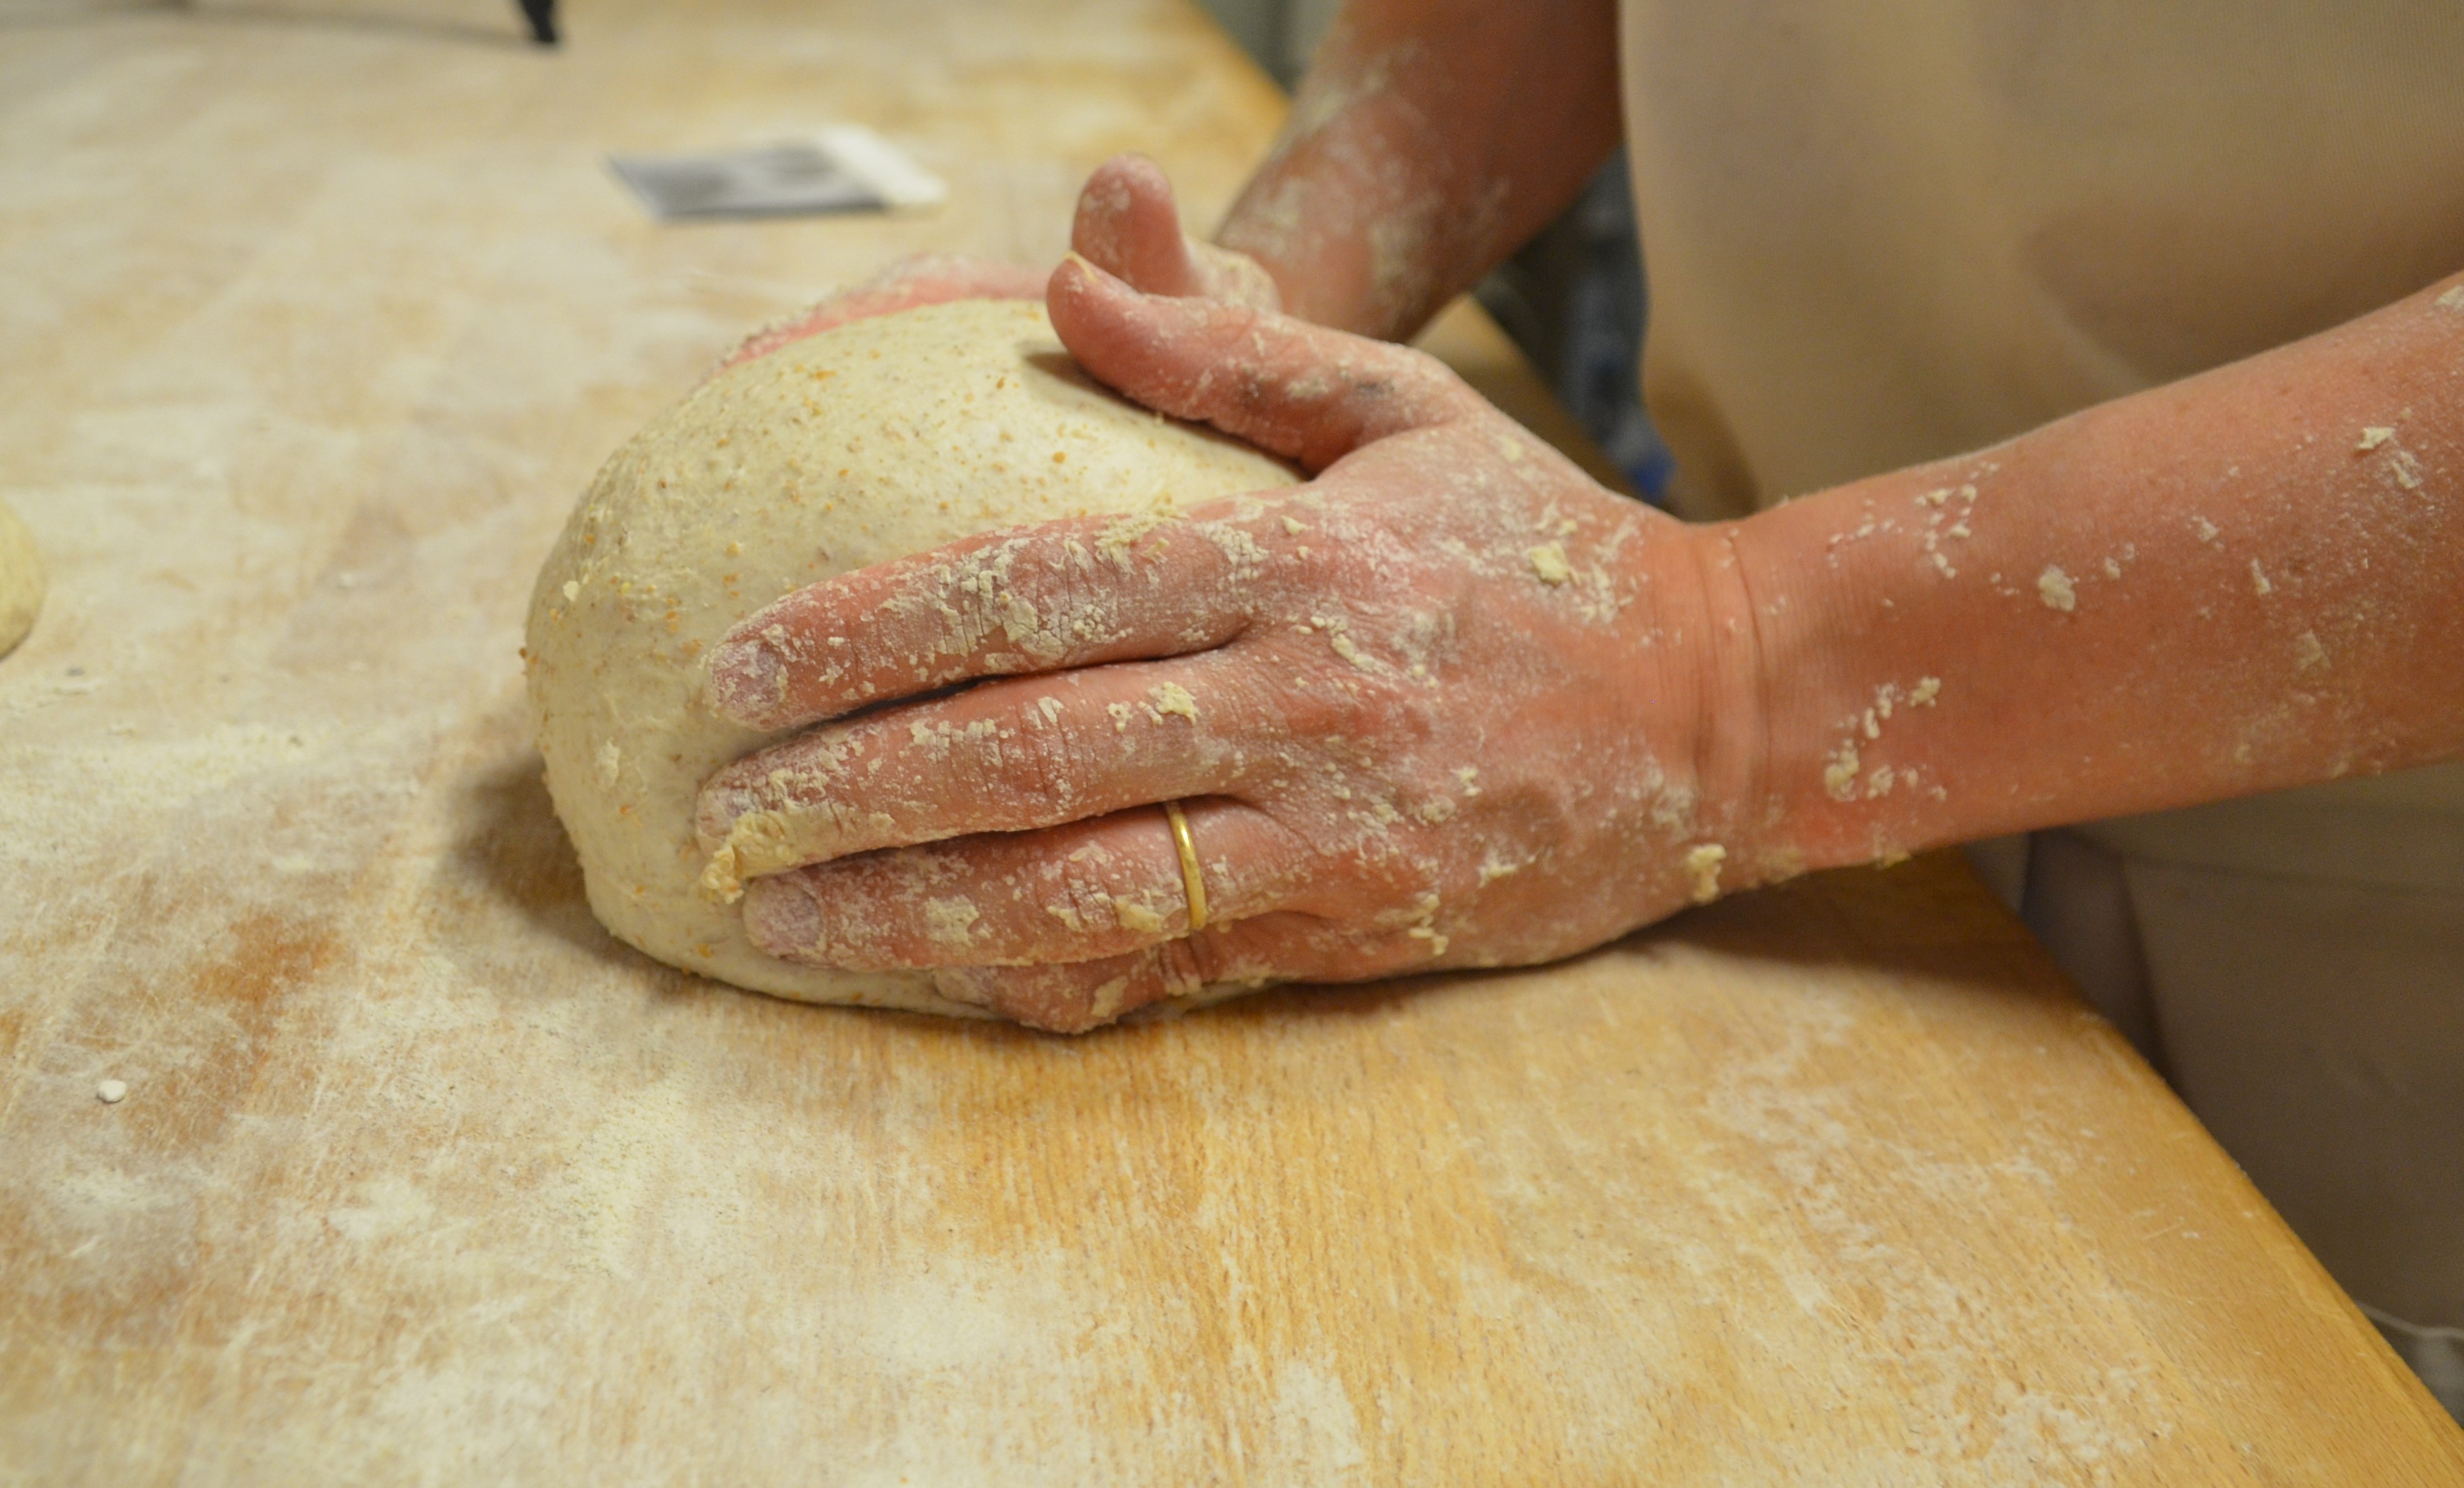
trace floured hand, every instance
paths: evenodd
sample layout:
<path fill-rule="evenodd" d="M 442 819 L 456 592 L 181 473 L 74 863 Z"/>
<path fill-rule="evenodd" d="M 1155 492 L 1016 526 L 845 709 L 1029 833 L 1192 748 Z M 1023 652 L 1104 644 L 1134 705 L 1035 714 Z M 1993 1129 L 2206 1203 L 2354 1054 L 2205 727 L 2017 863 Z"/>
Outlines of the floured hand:
<path fill-rule="evenodd" d="M 745 622 L 711 655 L 712 705 L 765 732 L 819 725 L 719 773 L 701 799 L 702 844 L 745 874 L 747 929 L 771 954 L 847 969 L 935 968 L 942 992 L 1044 1027 L 1077 1030 L 1208 982 L 1362 979 L 1431 968 L 1536 963 L 1595 945 L 1715 891 L 1734 845 L 1716 803 L 1742 796 L 1710 726 L 1745 714 L 1752 670 L 1725 593 L 1723 539 L 1603 491 L 1423 356 L 1227 303 L 1151 298 L 1075 260 L 1050 281 L 1051 318 L 1082 365 L 1143 404 L 1223 428 L 1312 471 L 1309 485 L 1210 504 L 1173 520 L 1080 519 L 989 535 L 800 590 Z M 1210 923 L 1191 934 L 1178 854 L 1159 803 L 1183 800 L 1202 867 Z"/>

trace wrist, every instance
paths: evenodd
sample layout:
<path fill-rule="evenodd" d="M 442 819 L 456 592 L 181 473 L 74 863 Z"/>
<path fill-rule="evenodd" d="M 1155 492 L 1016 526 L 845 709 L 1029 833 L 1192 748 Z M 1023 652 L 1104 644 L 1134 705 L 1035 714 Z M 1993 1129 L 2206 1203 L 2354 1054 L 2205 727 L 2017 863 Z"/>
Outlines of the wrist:
<path fill-rule="evenodd" d="M 1885 473 L 1789 503 L 1730 525 L 1737 564 L 1755 608 L 1754 693 L 1759 700 L 1760 819 L 1765 859 L 1802 871 L 1895 861 L 1978 832 L 1958 814 L 1983 808 L 1969 780 L 1955 796 L 1954 713 L 1975 709 L 1979 639 L 1992 635 L 2011 588 L 1968 521 L 1980 486 L 2001 468 L 1992 460 L 1972 458 Z"/>
<path fill-rule="evenodd" d="M 1670 646 L 1691 663 L 1691 768 L 1697 802 L 1687 844 L 1695 898 L 1793 877 L 1805 867 L 1798 848 L 1786 838 L 1772 788 L 1769 642 L 1745 552 L 1741 548 L 1742 523 L 1678 526 L 1687 560 L 1681 570 L 1692 586 L 1682 619 L 1645 644 Z"/>

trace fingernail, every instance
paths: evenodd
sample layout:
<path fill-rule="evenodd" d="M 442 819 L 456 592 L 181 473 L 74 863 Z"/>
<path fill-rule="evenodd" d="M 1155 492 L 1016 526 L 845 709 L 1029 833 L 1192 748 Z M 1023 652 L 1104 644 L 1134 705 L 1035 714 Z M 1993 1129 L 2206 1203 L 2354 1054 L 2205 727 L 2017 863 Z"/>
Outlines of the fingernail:
<path fill-rule="evenodd" d="M 758 725 L 760 719 L 786 699 L 787 680 L 783 658 L 760 641 L 722 644 L 710 653 L 708 666 L 710 680 L 709 694 L 713 710 L 737 721 Z"/>
<path fill-rule="evenodd" d="M 758 880 L 748 885 L 741 913 L 748 939 L 764 953 L 784 959 L 814 960 L 825 952 L 826 928 L 816 903 L 796 886 L 773 880 Z"/>
<path fill-rule="evenodd" d="M 1121 282 L 1115 276 L 1097 264 L 1073 250 L 1066 255 L 1063 267 L 1074 271 L 1080 282 L 1090 289 L 1100 289 L 1108 283 Z"/>

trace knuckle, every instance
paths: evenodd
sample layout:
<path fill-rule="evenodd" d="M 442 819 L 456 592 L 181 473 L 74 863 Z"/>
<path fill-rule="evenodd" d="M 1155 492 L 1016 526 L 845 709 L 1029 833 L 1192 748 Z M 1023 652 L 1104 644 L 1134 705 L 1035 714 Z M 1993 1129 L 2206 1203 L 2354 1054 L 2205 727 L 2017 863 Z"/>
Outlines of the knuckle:
<path fill-rule="evenodd" d="M 1115 855 L 1101 845 L 1092 843 L 1063 856 L 1054 868 L 1054 894 L 1045 904 L 1045 915 L 1072 939 L 1096 935 L 1109 935 L 1130 929 L 1120 922 L 1117 906 L 1124 893 L 1135 891 L 1121 883 Z"/>
<path fill-rule="evenodd" d="M 1067 820 L 1077 804 L 1082 781 L 1090 778 L 1092 759 L 1080 730 L 1067 726 L 1066 711 L 1052 717 L 1040 710 L 1023 713 L 995 739 L 994 773 L 1021 797 L 1021 805 L 1041 820 Z"/>

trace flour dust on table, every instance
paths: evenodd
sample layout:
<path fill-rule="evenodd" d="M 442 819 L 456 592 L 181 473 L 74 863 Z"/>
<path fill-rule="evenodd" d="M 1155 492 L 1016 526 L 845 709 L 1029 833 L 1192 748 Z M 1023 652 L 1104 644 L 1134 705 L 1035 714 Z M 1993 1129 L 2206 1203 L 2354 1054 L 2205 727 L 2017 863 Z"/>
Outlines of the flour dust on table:
<path fill-rule="evenodd" d="M 45 574 L 32 536 L 19 517 L 4 503 L 0 503 L 0 656 L 7 656 L 31 632 L 46 593 Z"/>

